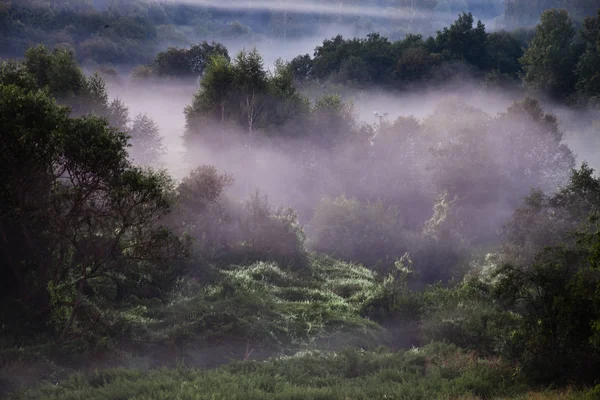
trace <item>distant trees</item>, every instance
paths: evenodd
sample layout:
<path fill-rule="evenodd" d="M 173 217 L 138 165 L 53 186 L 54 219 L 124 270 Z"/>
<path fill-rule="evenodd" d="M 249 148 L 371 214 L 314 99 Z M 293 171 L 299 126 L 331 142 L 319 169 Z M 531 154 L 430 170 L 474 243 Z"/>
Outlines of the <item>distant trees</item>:
<path fill-rule="evenodd" d="M 204 130 L 211 130 L 211 124 L 219 123 L 218 129 L 223 134 L 227 124 L 240 127 L 247 132 L 249 143 L 252 142 L 254 131 L 258 129 L 271 130 L 281 128 L 293 119 L 301 117 L 306 107 L 303 98 L 298 94 L 294 85 L 293 75 L 286 64 L 278 63 L 273 74 L 265 70 L 262 58 L 256 50 L 248 51 L 243 50 L 237 54 L 233 62 L 222 56 L 211 57 L 201 83 L 201 88 L 195 96 L 191 105 L 186 108 L 186 140 L 193 140 L 196 135 Z"/>
<path fill-rule="evenodd" d="M 471 13 L 467 14 L 463 13 L 458 18 L 449 28 L 445 28 L 436 35 L 435 42 L 435 51 L 439 53 L 442 52 L 448 52 L 451 56 L 465 61 L 472 65 L 479 67 L 483 67 L 484 65 L 487 35 L 484 24 L 479 20 L 474 28 L 474 19 Z"/>
<path fill-rule="evenodd" d="M 335 82 L 354 85 L 361 87 L 371 84 L 383 85 L 387 87 L 402 88 L 420 81 L 441 81 L 453 77 L 446 75 L 453 70 L 444 71 L 444 66 L 453 63 L 460 62 L 471 69 L 475 75 L 494 71 L 514 79 L 521 70 L 519 59 L 523 56 L 522 44 L 512 33 L 503 32 L 487 33 L 481 20 L 475 23 L 473 15 L 469 13 L 462 13 L 452 25 L 439 31 L 435 37 L 430 37 L 425 40 L 421 35 L 409 34 L 403 39 L 393 43 L 378 34 L 370 34 L 364 39 L 344 39 L 341 35 L 327 40 L 315 49 L 313 59 L 308 55 L 296 57 L 290 64 L 298 81 L 303 82 L 308 79 L 319 80 L 331 80 Z"/>
<path fill-rule="evenodd" d="M 177 77 L 181 78 L 198 76 L 202 75 L 211 57 L 219 55 L 229 60 L 229 55 L 227 50 L 222 44 L 213 42 L 210 44 L 204 40 L 202 43 L 193 45 L 188 49 L 170 48 L 163 52 L 158 53 L 152 66 L 154 72 L 160 77 Z"/>
<path fill-rule="evenodd" d="M 578 36 L 567 10 L 545 10 L 533 36 L 525 31 L 487 33 L 481 20 L 476 23 L 472 14 L 463 12 L 453 24 L 437 32 L 436 36 L 425 39 L 420 35 L 409 34 L 402 40 L 391 42 L 378 34 L 370 34 L 364 39 L 345 39 L 340 35 L 326 40 L 316 48 L 313 57 L 304 54 L 295 58 L 289 64 L 297 82 L 316 81 L 328 81 L 361 87 L 374 84 L 388 88 L 403 88 L 418 82 L 442 82 L 466 70 L 455 65 L 461 62 L 474 77 L 486 75 L 487 82 L 507 84 L 516 83 L 522 74 L 527 85 L 562 99 L 578 100 L 572 96 L 576 94 L 584 100 L 598 95 L 595 67 L 598 56 L 598 31 L 596 18 L 587 18 Z"/>
<path fill-rule="evenodd" d="M 313 78 L 322 79 L 330 78 L 338 82 L 352 82 L 359 85 L 364 85 L 370 82 L 381 84 L 387 82 L 394 65 L 394 61 L 391 44 L 387 39 L 378 34 L 369 34 L 365 39 L 344 40 L 341 35 L 326 41 L 315 49 L 312 65 Z"/>

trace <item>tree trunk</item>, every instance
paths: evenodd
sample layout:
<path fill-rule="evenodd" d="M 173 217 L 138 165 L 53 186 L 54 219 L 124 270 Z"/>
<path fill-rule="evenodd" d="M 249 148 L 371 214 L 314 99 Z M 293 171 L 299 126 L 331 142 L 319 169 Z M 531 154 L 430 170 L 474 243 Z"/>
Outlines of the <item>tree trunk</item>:
<path fill-rule="evenodd" d="M 74 322 L 75 316 L 77 312 L 80 305 L 87 276 L 87 270 L 85 266 L 83 268 L 83 275 L 80 281 L 77 289 L 77 293 L 75 303 L 74 303 L 72 312 L 67 323 L 63 329 L 57 341 L 60 345 L 64 341 Z"/>

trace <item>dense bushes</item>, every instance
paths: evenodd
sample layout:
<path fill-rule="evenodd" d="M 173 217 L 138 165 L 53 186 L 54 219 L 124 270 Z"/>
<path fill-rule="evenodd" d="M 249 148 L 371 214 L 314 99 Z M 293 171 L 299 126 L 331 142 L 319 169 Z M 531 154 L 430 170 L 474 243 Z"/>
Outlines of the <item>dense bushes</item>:
<path fill-rule="evenodd" d="M 125 398 L 155 399 L 158 392 L 161 397 L 175 397 L 183 399 L 224 398 L 290 399 L 305 398 L 334 399 L 411 398 L 456 398 L 460 396 L 475 396 L 482 398 L 513 394 L 519 390 L 507 388 L 504 382 L 509 379 L 510 369 L 498 361 L 483 361 L 453 346 L 434 344 L 424 348 L 396 353 L 349 350 L 338 353 L 328 353 L 311 352 L 265 362 L 250 362 L 236 363 L 222 369 L 206 372 L 181 368 L 170 370 L 159 370 L 148 373 L 123 370 L 108 370 L 88 376 L 77 375 L 57 386 L 47 386 L 27 392 L 16 398 L 29 399 L 68 399 L 83 395 L 90 399 Z"/>
<path fill-rule="evenodd" d="M 210 166 L 200 166 L 183 179 L 177 189 L 178 195 L 178 204 L 174 214 L 171 218 L 173 228 L 192 236 L 196 256 L 204 262 L 214 263 L 218 265 L 237 264 L 247 265 L 259 261 L 270 261 L 278 263 L 282 267 L 297 270 L 304 268 L 307 264 L 307 253 L 304 247 L 305 235 L 302 227 L 298 222 L 296 213 L 291 208 L 281 208 L 275 209 L 257 192 L 247 201 L 240 205 L 228 200 L 225 191 L 233 182 L 233 177 L 226 174 L 219 174 L 215 168 Z"/>

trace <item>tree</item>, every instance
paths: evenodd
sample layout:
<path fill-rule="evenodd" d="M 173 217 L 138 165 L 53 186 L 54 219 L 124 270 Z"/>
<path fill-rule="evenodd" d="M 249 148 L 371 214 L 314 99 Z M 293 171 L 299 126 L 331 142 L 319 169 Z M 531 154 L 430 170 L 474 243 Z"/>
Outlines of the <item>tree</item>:
<path fill-rule="evenodd" d="M 524 79 L 526 83 L 533 87 L 546 91 L 556 97 L 565 97 L 572 93 L 575 83 L 575 77 L 574 72 L 577 60 L 573 43 L 575 32 L 570 18 L 566 10 L 548 10 L 542 14 L 540 23 L 536 28 L 536 32 L 521 60 L 525 74 Z"/>
<path fill-rule="evenodd" d="M 525 200 L 523 205 L 514 211 L 512 219 L 505 226 L 502 254 L 503 260 L 509 263 L 522 266 L 532 263 L 535 257 L 542 252 L 546 246 L 573 245 L 574 236 L 568 237 L 573 231 L 586 232 L 590 217 L 600 213 L 600 180 L 592 175 L 594 170 L 584 163 L 578 170 L 572 169 L 568 183 L 555 193 L 551 195 L 540 190 L 533 191 Z"/>
<path fill-rule="evenodd" d="M 310 139 L 315 143 L 324 147 L 330 149 L 350 138 L 355 131 L 354 109 L 353 105 L 344 103 L 339 95 L 325 95 L 314 104 L 311 117 L 311 135 Z"/>
<path fill-rule="evenodd" d="M 192 45 L 189 49 L 172 47 L 163 52 L 158 53 L 155 59 L 152 67 L 154 72 L 159 76 L 184 78 L 202 75 L 212 56 L 221 56 L 229 60 L 229 55 L 226 47 L 219 43 L 203 41 L 202 43 Z"/>
<path fill-rule="evenodd" d="M 188 50 L 187 55 L 191 68 L 192 72 L 198 75 L 203 75 L 204 72 L 212 57 L 220 56 L 228 60 L 230 59 L 228 51 L 226 47 L 219 43 L 214 42 L 210 43 L 204 41 L 200 44 L 194 45 Z"/>
<path fill-rule="evenodd" d="M 264 93 L 268 87 L 267 74 L 264 68 L 263 60 L 257 50 L 253 49 L 250 53 L 243 50 L 237 54 L 233 68 L 234 85 L 239 96 L 240 95 L 242 116 L 246 119 L 249 144 L 251 147 L 253 133 L 256 122 L 264 111 Z"/>
<path fill-rule="evenodd" d="M 125 103 L 119 99 L 115 99 L 109 104 L 107 114 L 106 116 L 111 126 L 120 131 L 125 132 L 127 131 L 129 122 L 129 110 Z"/>
<path fill-rule="evenodd" d="M 163 144 L 158 125 L 145 114 L 139 114 L 133 121 L 129 131 L 130 139 L 130 143 L 132 147 L 131 154 L 133 160 L 136 164 L 148 166 L 156 166 L 161 164 L 161 159 L 166 153 L 166 149 Z"/>
<path fill-rule="evenodd" d="M 35 329 L 53 328 L 59 342 L 106 325 L 99 308 L 104 304 L 118 302 L 137 290 L 131 282 L 137 282 L 137 287 L 149 284 L 148 278 L 168 284 L 167 261 L 184 254 L 184 245 L 162 225 L 162 220 L 169 213 L 171 205 L 171 184 L 168 176 L 135 168 L 127 160 L 127 135 L 110 127 L 101 117 L 70 118 L 68 109 L 57 106 L 47 92 L 0 83 L 0 121 L 3 131 L 0 159 L 4 166 L 0 178 L 0 232 L 2 264 L 3 304 L 13 317 L 20 312 L 25 321 L 38 321 Z"/>
<path fill-rule="evenodd" d="M 562 133 L 558 127 L 558 121 L 554 115 L 545 113 L 537 99 L 527 98 L 520 102 L 515 102 L 506 113 L 500 115 L 495 121 L 493 130 L 497 136 L 503 138 L 501 144 L 496 141 L 494 147 L 499 154 L 511 154 L 510 159 L 506 157 L 499 160 L 503 170 L 510 171 L 510 179 L 520 182 L 523 189 L 539 188 L 545 191 L 552 191 L 568 182 L 570 171 L 575 165 L 575 158 L 572 152 L 564 142 Z"/>
<path fill-rule="evenodd" d="M 275 209 L 269 205 L 266 196 L 261 197 L 257 190 L 244 204 L 238 218 L 241 240 L 236 248 L 232 249 L 233 256 L 238 259 L 234 262 L 248 265 L 259 260 L 277 262 L 281 267 L 296 270 L 304 269 L 308 264 L 308 257 L 304 245 L 306 238 L 303 228 L 298 221 L 298 216 L 292 208 L 279 208 Z"/>
<path fill-rule="evenodd" d="M 59 103 L 69 106 L 75 116 L 92 113 L 103 116 L 106 111 L 108 97 L 104 82 L 99 76 L 95 75 L 88 79 L 80 69 L 72 52 L 58 47 L 52 50 L 42 45 L 28 49 L 25 54 L 24 65 L 35 81 L 36 86 L 40 88 L 48 88 L 50 94 L 56 98 Z"/>
<path fill-rule="evenodd" d="M 235 103 L 234 80 L 234 72 L 232 63 L 225 57 L 217 55 L 210 59 L 200 84 L 200 88 L 193 98 L 192 104 L 185 108 L 186 126 L 184 138 L 188 147 L 192 146 L 196 138 L 207 139 L 213 139 L 210 134 L 215 127 L 210 123 L 217 122 L 218 126 L 215 130 L 220 131 L 221 145 L 225 144 L 222 140 L 226 131 L 226 123 L 233 119 L 237 112 L 239 105 Z"/>
<path fill-rule="evenodd" d="M 596 18 L 587 18 L 584 22 L 580 35 L 584 42 L 585 46 L 585 52 L 581 57 L 577 65 L 576 72 L 578 79 L 576 86 L 580 94 L 592 98 L 597 99 L 600 94 L 600 71 L 597 69 L 600 64 L 600 9 Z"/>
<path fill-rule="evenodd" d="M 159 76 L 168 76 L 185 77 L 191 75 L 192 71 L 192 66 L 188 57 L 187 50 L 185 49 L 171 47 L 157 55 L 154 61 L 153 68 Z"/>
<path fill-rule="evenodd" d="M 298 93 L 294 80 L 294 74 L 291 65 L 279 59 L 275 61 L 275 68 L 268 78 L 268 89 L 266 103 L 266 117 L 264 125 L 268 127 L 267 129 L 279 133 L 279 135 L 291 135 L 296 136 L 305 135 L 303 124 L 310 112 L 310 106 L 307 100 Z"/>
<path fill-rule="evenodd" d="M 508 309 L 519 314 L 522 318 L 520 327 L 511 338 L 512 346 L 510 356 L 519 363 L 519 370 L 530 380 L 537 383 L 560 382 L 593 382 L 597 378 L 590 372 L 600 366 L 600 349 L 598 341 L 600 314 L 600 303 L 598 299 L 598 285 L 600 285 L 600 272 L 591 260 L 591 248 L 598 243 L 598 237 L 595 233 L 584 237 L 575 247 L 559 246 L 548 248 L 537 256 L 533 262 L 524 268 L 520 265 L 507 264 L 499 268 L 495 273 L 496 284 L 493 289 L 495 298 L 502 302 Z"/>
<path fill-rule="evenodd" d="M 488 35 L 486 42 L 486 59 L 483 64 L 487 70 L 495 70 L 503 74 L 508 74 L 515 77 L 521 69 L 519 60 L 524 54 L 523 48 L 519 40 L 513 34 L 506 32 L 495 32 Z"/>
<path fill-rule="evenodd" d="M 466 61 L 473 65 L 482 67 L 485 58 L 487 34 L 485 30 L 485 25 L 480 21 L 478 21 L 476 27 L 473 27 L 474 19 L 472 13 L 462 13 L 454 23 L 449 28 L 445 28 L 441 31 L 439 31 L 435 39 L 437 50 L 439 52 L 446 50 L 453 56 Z"/>
<path fill-rule="evenodd" d="M 195 251 L 195 255 L 204 261 L 216 262 L 225 256 L 225 252 L 231 247 L 232 235 L 230 231 L 232 227 L 230 211 L 225 200 L 225 191 L 232 185 L 234 180 L 231 175 L 218 173 L 217 169 L 213 166 L 201 165 L 184 178 L 177 188 L 177 207 L 172 219 L 174 228 L 182 231 L 194 238 L 193 246 Z"/>
<path fill-rule="evenodd" d="M 309 54 L 301 55 L 296 57 L 290 61 L 290 68 L 293 73 L 294 77 L 297 81 L 301 83 L 307 80 L 310 80 L 313 76 L 313 62 Z"/>

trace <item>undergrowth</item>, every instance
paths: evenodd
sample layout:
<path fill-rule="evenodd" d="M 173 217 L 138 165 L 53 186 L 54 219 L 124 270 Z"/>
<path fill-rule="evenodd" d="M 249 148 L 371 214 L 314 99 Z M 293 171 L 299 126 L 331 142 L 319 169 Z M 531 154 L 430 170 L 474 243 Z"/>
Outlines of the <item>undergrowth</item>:
<path fill-rule="evenodd" d="M 205 371 L 185 368 L 161 369 L 148 372 L 122 369 L 103 370 L 87 376 L 79 373 L 58 384 L 50 384 L 15 395 L 14 399 L 32 400 L 37 399 L 60 400 L 80 399 L 95 400 L 133 399 L 138 400 L 178 399 L 182 400 L 221 399 L 429 399 L 443 398 L 454 399 L 469 395 L 484 399 L 517 394 L 523 389 L 512 382 L 510 377 L 511 369 L 497 360 L 482 360 L 452 345 L 434 343 L 423 348 L 394 353 L 383 351 L 366 351 L 351 349 L 335 352 L 307 351 L 266 361 L 253 361 L 237 362 L 218 369 Z"/>
<path fill-rule="evenodd" d="M 0 390 L 3 380 L 12 382 L 12 386 L 26 385 L 37 378 L 55 379 L 77 369 L 88 370 L 95 367 L 121 366 L 141 368 L 150 368 L 182 362 L 189 366 L 213 367 L 236 360 L 251 359 L 262 359 L 275 355 L 290 354 L 302 349 L 336 349 L 351 345 L 368 348 L 385 341 L 385 332 L 378 324 L 361 315 L 360 311 L 364 303 L 375 294 L 379 286 L 374 273 L 361 266 L 321 257 L 311 257 L 310 267 L 300 272 L 287 271 L 272 263 L 258 262 L 248 266 L 232 266 L 218 270 L 218 276 L 210 283 L 186 279 L 180 281 L 167 301 L 131 299 L 130 306 L 114 310 L 103 316 L 105 324 L 82 339 L 58 345 L 49 338 L 40 337 L 33 342 L 0 346 Z"/>

